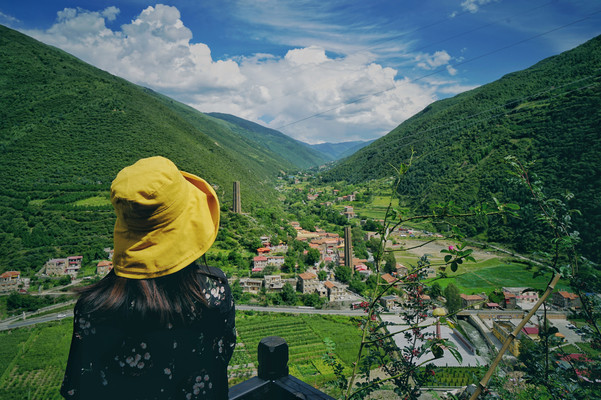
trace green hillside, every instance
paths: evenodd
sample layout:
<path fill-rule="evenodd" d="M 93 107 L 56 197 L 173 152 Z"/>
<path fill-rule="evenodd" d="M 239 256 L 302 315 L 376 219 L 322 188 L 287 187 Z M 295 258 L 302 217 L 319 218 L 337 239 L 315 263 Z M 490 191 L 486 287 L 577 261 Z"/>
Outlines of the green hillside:
<path fill-rule="evenodd" d="M 275 153 L 280 155 L 291 162 L 298 168 L 303 169 L 321 165 L 331 160 L 329 158 L 305 144 L 289 137 L 280 132 L 260 125 L 255 123 L 229 114 L 217 113 L 209 113 L 210 116 L 226 122 L 229 129 L 240 134 L 258 146 L 262 148 L 268 149 Z"/>
<path fill-rule="evenodd" d="M 486 225 L 470 225 L 467 233 L 486 232 L 488 239 L 513 243 L 518 250 L 548 247 L 536 233 L 525 233 L 531 230 L 527 225 L 536 210 L 527 203 L 528 195 L 508 185 L 506 167 L 503 162 L 505 156 L 514 155 L 524 162 L 536 160 L 533 170 L 545 184 L 545 189 L 550 196 L 559 196 L 567 189 L 576 195 L 570 206 L 581 210 L 584 215 L 575 221 L 583 239 L 582 252 L 593 260 L 601 261 L 601 249 L 596 245 L 601 219 L 601 83 L 601 36 L 572 50 L 542 61 L 528 69 L 507 75 L 499 80 L 454 97 L 433 103 L 382 138 L 351 156 L 323 176 L 324 180 L 345 180 L 353 183 L 393 175 L 393 166 L 408 160 L 412 149 L 417 153 L 414 164 L 400 190 L 406 197 L 407 203 L 418 211 L 428 210 L 431 205 L 452 199 L 464 207 L 491 200 L 491 193 L 501 199 L 517 201 L 524 206 L 524 221 L 513 221 L 504 228 L 487 229 Z"/>
<path fill-rule="evenodd" d="M 355 141 L 336 143 L 325 143 L 309 145 L 312 148 L 326 155 L 332 160 L 338 160 L 351 155 L 357 151 L 373 142 L 373 141 Z"/>
<path fill-rule="evenodd" d="M 64 256 L 84 248 L 93 253 L 100 247 L 109 244 L 114 220 L 108 197 L 110 182 L 121 168 L 147 156 L 162 155 L 172 159 L 181 169 L 198 174 L 217 186 L 224 208 L 231 204 L 232 181 L 240 180 L 245 211 L 250 211 L 254 205 L 275 202 L 276 196 L 272 181 L 281 170 L 288 171 L 296 166 L 269 150 L 258 146 L 221 121 L 206 116 L 190 108 L 93 67 L 58 49 L 45 45 L 15 31 L 0 26 L 0 183 L 0 270 L 34 268 L 51 256 Z"/>

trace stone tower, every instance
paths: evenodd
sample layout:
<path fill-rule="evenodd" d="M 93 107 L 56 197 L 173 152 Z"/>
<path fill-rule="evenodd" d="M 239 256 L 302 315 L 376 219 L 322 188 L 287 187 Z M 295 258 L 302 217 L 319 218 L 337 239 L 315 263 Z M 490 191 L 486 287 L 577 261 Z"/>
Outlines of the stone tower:
<path fill-rule="evenodd" d="M 235 213 L 241 213 L 241 201 L 240 186 L 240 182 L 238 181 L 234 181 L 233 186 L 233 204 L 232 211 Z"/>
<path fill-rule="evenodd" d="M 344 229 L 344 252 L 345 266 L 349 266 L 352 270 L 353 267 L 352 262 L 353 257 L 352 246 L 351 231 L 351 227 L 347 225 Z"/>

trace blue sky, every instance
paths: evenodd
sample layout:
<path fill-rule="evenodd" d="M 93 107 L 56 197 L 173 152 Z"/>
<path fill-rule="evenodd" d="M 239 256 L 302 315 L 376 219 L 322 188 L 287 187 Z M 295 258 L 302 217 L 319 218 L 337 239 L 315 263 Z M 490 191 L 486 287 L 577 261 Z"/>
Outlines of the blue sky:
<path fill-rule="evenodd" d="M 601 2 L 589 0 L 413 0 L 182 0 L 160 3 L 137 0 L 58 0 L 26 1 L 0 0 L 0 23 L 62 49 L 99 68 L 172 97 L 205 112 L 225 112 L 257 122 L 309 143 L 375 139 L 385 134 L 432 102 L 493 81 L 508 73 L 526 68 L 543 59 L 579 45 L 601 33 Z"/>

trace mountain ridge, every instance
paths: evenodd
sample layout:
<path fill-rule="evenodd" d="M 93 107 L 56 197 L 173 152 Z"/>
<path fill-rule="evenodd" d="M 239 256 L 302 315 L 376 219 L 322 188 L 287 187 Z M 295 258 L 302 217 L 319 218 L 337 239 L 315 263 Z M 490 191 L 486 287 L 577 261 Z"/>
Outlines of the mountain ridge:
<path fill-rule="evenodd" d="M 566 189 L 576 195 L 570 206 L 581 210 L 586 217 L 573 217 L 583 239 L 581 249 L 585 255 L 601 262 L 601 251 L 595 247 L 595 236 L 601 223 L 600 189 L 590 182 L 601 182 L 601 166 L 597 160 L 601 157 L 601 35 L 576 48 L 541 61 L 529 68 L 508 74 L 498 80 L 450 98 L 434 102 L 383 137 L 344 160 L 322 175 L 324 181 L 346 180 L 355 183 L 393 175 L 392 166 L 408 161 L 414 152 L 413 164 L 399 188 L 407 203 L 416 210 L 429 212 L 431 206 L 451 200 L 464 207 L 474 206 L 496 197 L 504 201 L 518 201 L 524 205 L 523 216 L 526 220 L 534 218 L 535 210 L 527 194 L 507 183 L 508 174 L 504 158 L 512 154 L 525 163 L 536 160 L 532 170 L 544 183 L 548 196 L 561 197 Z M 518 251 L 541 249 L 546 246 L 542 233 L 532 234 L 525 223 L 512 221 L 504 228 L 489 228 L 483 221 L 473 221 L 467 228 L 469 234 L 487 233 L 486 239 L 512 243 Z"/>

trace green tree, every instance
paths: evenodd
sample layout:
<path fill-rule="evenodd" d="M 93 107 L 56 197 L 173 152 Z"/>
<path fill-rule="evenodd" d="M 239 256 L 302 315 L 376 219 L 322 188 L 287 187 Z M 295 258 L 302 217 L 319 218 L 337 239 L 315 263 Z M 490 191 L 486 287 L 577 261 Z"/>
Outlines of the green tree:
<path fill-rule="evenodd" d="M 434 282 L 430 288 L 429 291 L 430 295 L 434 300 L 442 295 L 442 289 L 439 283 L 438 282 Z"/>
<path fill-rule="evenodd" d="M 453 283 L 449 283 L 447 287 L 446 287 L 444 291 L 444 295 L 447 301 L 446 303 L 449 313 L 454 313 L 461 309 L 461 300 L 460 293 L 457 287 Z"/>
<path fill-rule="evenodd" d="M 396 258 L 393 252 L 386 252 L 383 258 L 384 264 L 383 272 L 387 273 L 391 273 L 396 272 Z"/>
<path fill-rule="evenodd" d="M 335 269 L 335 279 L 343 283 L 347 283 L 351 280 L 352 271 L 350 267 L 342 265 L 343 266 L 337 266 Z"/>
<path fill-rule="evenodd" d="M 298 297 L 296 292 L 289 282 L 288 284 L 288 282 L 284 284 L 282 291 L 280 294 L 283 303 L 287 305 L 295 305 L 297 301 Z"/>
<path fill-rule="evenodd" d="M 314 248 L 310 248 L 307 253 L 305 260 L 306 264 L 312 266 L 319 262 L 320 258 L 320 254 L 319 250 Z"/>
<path fill-rule="evenodd" d="M 240 284 L 240 280 L 238 279 L 234 281 L 231 288 L 232 292 L 232 295 L 235 301 L 239 301 L 242 297 L 243 292 L 242 288 Z"/>
<path fill-rule="evenodd" d="M 321 281 L 325 281 L 327 278 L 327 272 L 323 270 L 320 270 L 318 273 L 318 279 Z"/>

